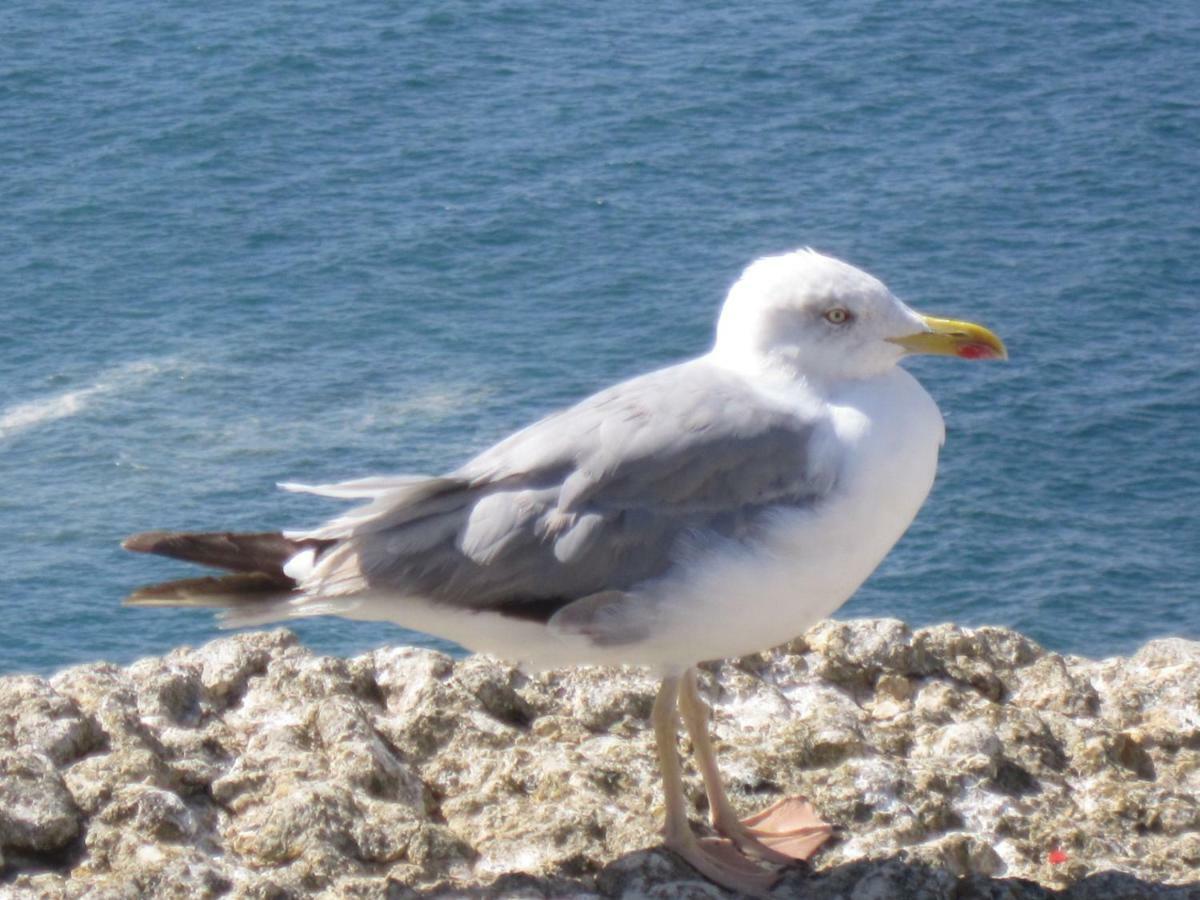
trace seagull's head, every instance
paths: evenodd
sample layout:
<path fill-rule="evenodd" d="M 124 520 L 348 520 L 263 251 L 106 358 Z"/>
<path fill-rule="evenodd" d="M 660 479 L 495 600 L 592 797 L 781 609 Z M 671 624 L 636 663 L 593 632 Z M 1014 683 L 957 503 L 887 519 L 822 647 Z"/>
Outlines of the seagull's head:
<path fill-rule="evenodd" d="M 719 318 L 714 355 L 739 368 L 762 369 L 780 368 L 815 379 L 866 378 L 884 373 L 910 353 L 934 353 L 970 359 L 1007 359 L 1005 347 L 996 335 L 980 325 L 922 315 L 901 302 L 876 278 L 844 262 L 805 248 L 791 253 L 759 259 L 748 267 L 731 289 Z"/>

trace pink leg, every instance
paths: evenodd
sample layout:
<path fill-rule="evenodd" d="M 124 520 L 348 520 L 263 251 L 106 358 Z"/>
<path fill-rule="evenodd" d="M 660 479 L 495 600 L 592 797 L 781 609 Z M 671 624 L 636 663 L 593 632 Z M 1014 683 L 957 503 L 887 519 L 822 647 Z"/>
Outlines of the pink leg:
<path fill-rule="evenodd" d="M 653 719 L 663 779 L 666 812 L 665 845 L 710 880 L 729 889 L 757 897 L 764 897 L 780 875 L 776 867 L 765 867 L 747 858 L 728 842 L 710 839 L 698 840 L 692 831 L 687 818 L 680 763 L 676 747 L 678 723 L 677 704 L 679 693 L 679 677 L 664 678 L 654 706 Z"/>
<path fill-rule="evenodd" d="M 728 838 L 742 851 L 768 861 L 780 864 L 809 859 L 831 835 L 832 827 L 817 816 L 810 803 L 802 797 L 788 797 L 745 819 L 739 819 L 726 795 L 709 738 L 708 723 L 711 711 L 699 695 L 695 669 L 690 669 L 682 676 L 679 695 L 679 707 L 693 744 L 695 758 L 703 778 L 710 806 L 713 827 Z"/>

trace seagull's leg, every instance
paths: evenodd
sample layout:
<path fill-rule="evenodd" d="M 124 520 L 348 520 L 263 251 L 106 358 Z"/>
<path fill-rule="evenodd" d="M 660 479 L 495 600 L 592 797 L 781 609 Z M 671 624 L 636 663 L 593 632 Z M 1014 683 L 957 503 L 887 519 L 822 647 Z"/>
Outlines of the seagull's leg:
<path fill-rule="evenodd" d="M 711 710 L 699 695 L 695 668 L 690 668 L 682 676 L 679 697 L 679 707 L 693 744 L 695 758 L 703 778 L 709 802 L 713 827 L 732 841 L 744 852 L 775 863 L 788 863 L 796 859 L 805 860 L 811 857 L 832 833 L 832 827 L 817 816 L 808 801 L 801 797 L 787 797 L 747 819 L 740 820 L 731 805 L 725 792 L 710 740 L 708 727 Z"/>
<path fill-rule="evenodd" d="M 710 839 L 702 841 L 695 837 L 688 820 L 682 782 L 681 766 L 677 750 L 679 676 L 664 678 L 654 705 L 653 721 L 663 779 L 666 820 L 664 829 L 665 845 L 710 880 L 729 889 L 753 896 L 764 896 L 778 877 L 777 870 L 764 868 L 745 857 L 726 841 Z"/>

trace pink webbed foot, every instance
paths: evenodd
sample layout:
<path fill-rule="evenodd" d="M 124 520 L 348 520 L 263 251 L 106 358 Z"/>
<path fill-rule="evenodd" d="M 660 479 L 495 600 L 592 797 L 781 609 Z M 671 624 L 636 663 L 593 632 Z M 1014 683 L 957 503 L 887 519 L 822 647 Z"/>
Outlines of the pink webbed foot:
<path fill-rule="evenodd" d="M 725 823 L 714 823 L 717 830 L 726 835 L 743 852 L 774 863 L 785 864 L 798 860 L 809 860 L 832 835 L 833 827 L 820 818 L 806 798 L 796 796 L 784 798 L 756 814 L 729 825 Z"/>
<path fill-rule="evenodd" d="M 781 874 L 780 866 L 761 864 L 747 857 L 731 840 L 724 838 L 708 838 L 698 839 L 689 833 L 677 839 L 667 838 L 665 845 L 700 873 L 711 881 L 737 893 L 764 899 Z"/>

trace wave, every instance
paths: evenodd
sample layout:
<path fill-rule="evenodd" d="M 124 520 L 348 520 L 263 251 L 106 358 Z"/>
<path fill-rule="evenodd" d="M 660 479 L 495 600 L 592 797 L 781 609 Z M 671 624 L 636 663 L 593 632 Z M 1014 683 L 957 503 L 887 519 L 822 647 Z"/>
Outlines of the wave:
<path fill-rule="evenodd" d="M 360 427 L 395 424 L 415 415 L 427 420 L 442 420 L 478 407 L 482 401 L 496 394 L 498 389 L 492 384 L 469 384 L 454 382 L 440 382 L 413 387 L 400 397 L 371 397 L 362 399 L 357 406 L 345 410 L 344 415 Z"/>
<path fill-rule="evenodd" d="M 172 366 L 175 360 L 140 360 L 124 364 L 105 371 L 92 383 L 84 387 L 11 405 L 0 412 L 0 441 L 33 428 L 58 420 L 76 415 L 83 410 L 95 399 L 141 383 Z"/>

